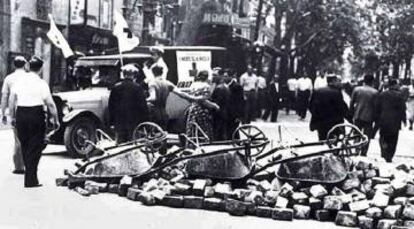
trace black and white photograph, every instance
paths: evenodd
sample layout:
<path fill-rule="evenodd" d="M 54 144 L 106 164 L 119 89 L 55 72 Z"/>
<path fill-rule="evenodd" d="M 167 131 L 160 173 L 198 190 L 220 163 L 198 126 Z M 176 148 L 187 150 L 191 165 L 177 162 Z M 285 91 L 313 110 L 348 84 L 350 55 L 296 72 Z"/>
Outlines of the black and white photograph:
<path fill-rule="evenodd" d="M 224 229 L 242 228 L 319 229 L 349 228 L 372 229 L 414 229 L 414 0 L 0 0 L 0 229 L 75 229 L 79 228 Z"/>

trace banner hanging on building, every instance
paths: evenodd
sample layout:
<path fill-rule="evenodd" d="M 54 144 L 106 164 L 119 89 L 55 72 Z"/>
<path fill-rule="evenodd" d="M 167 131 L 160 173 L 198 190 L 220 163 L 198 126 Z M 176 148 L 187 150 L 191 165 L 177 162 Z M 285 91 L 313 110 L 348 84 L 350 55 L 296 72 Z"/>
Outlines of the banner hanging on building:
<path fill-rule="evenodd" d="M 179 79 L 178 80 L 179 82 L 186 81 L 193 81 L 195 76 L 197 75 L 199 71 L 205 70 L 210 71 L 211 69 L 211 51 L 177 51 L 176 55 L 177 57 L 177 70 Z"/>

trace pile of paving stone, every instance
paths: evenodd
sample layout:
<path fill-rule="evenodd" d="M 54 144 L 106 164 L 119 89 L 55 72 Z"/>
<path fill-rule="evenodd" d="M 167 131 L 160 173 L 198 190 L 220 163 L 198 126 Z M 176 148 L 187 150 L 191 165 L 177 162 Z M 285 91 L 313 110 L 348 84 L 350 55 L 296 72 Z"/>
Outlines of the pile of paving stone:
<path fill-rule="evenodd" d="M 414 228 L 414 166 L 403 164 L 397 166 L 373 161 L 363 158 L 358 158 L 353 161 L 351 169 L 346 178 L 342 183 L 334 185 L 320 184 L 305 184 L 297 181 L 289 182 L 284 182 L 276 178 L 269 180 L 248 179 L 245 183 L 236 185 L 229 182 L 218 182 L 207 179 L 188 179 L 180 170 L 172 170 L 168 178 L 157 177 L 139 184 L 132 184 L 132 178 L 126 176 L 117 184 L 109 184 L 90 181 L 79 183 L 66 184 L 72 189 L 85 196 L 102 192 L 114 193 L 134 201 L 138 201 L 145 205 L 160 205 L 179 208 L 201 209 L 226 212 L 235 216 L 242 216 L 249 215 L 277 220 L 292 221 L 293 219 L 304 220 L 312 219 L 320 221 L 331 221 L 340 226 L 358 227 L 363 229 Z M 63 180 L 57 179 L 58 184 Z"/>

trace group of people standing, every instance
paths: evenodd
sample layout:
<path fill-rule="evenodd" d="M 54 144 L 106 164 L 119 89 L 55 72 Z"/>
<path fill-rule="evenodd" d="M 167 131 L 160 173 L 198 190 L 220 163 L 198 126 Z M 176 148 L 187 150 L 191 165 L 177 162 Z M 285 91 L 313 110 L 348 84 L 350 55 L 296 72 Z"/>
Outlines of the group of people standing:
<path fill-rule="evenodd" d="M 34 56 L 27 62 L 25 58 L 21 56 L 17 56 L 14 60 L 15 71 L 6 77 L 3 83 L 2 92 L 2 121 L 4 125 L 10 122 L 13 127 L 15 138 L 15 146 L 13 160 L 14 158 L 15 169 L 12 173 L 19 174 L 24 174 L 24 185 L 26 188 L 41 187 L 37 175 L 37 171 L 42 152 L 46 145 L 45 141 L 46 133 L 46 125 L 47 113 L 51 115 L 51 119 L 54 128 L 59 129 L 59 122 L 57 110 L 48 85 L 39 75 L 43 65 L 43 61 L 38 57 Z M 6 111 L 9 107 L 10 120 L 7 120 Z M 28 64 L 28 71 L 26 69 Z"/>

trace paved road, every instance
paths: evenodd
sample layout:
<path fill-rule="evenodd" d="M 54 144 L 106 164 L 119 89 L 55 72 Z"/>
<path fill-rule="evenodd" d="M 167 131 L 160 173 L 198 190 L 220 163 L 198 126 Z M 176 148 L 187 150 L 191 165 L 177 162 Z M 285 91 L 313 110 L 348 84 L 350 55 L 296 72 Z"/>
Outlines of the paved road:
<path fill-rule="evenodd" d="M 183 229 L 188 228 L 252 228 L 257 227 L 264 228 L 301 228 L 305 226 L 309 228 L 328 229 L 335 227 L 333 223 L 322 223 L 314 221 L 304 221 L 296 220 L 292 222 L 284 222 L 252 217 L 232 217 L 225 213 L 214 212 L 199 210 L 177 209 L 162 207 L 147 207 L 112 194 L 102 194 L 88 198 L 82 197 L 76 193 L 65 188 L 55 187 L 54 178 L 63 176 L 63 168 L 72 168 L 74 160 L 63 155 L 64 148 L 60 146 L 48 146 L 41 161 L 39 168 L 39 177 L 44 186 L 37 189 L 23 189 L 23 176 L 11 174 L 11 144 L 12 138 L 11 131 L 3 128 L 0 132 L 0 187 L 1 191 L 0 200 L 0 229 L 19 228 L 23 229 L 90 228 L 116 228 L 120 226 L 127 228 L 166 228 L 166 227 Z M 295 115 L 287 116 L 281 115 L 282 122 L 295 136 L 308 141 L 316 140 L 316 134 L 308 131 L 306 122 L 298 122 Z M 405 157 L 414 152 L 413 132 L 404 131 L 401 138 L 399 148 L 401 155 Z M 274 125 L 266 123 L 259 124 L 271 138 L 277 139 Z M 369 156 L 376 156 L 377 149 L 375 141 Z M 283 139 L 288 139 L 286 134 Z"/>

